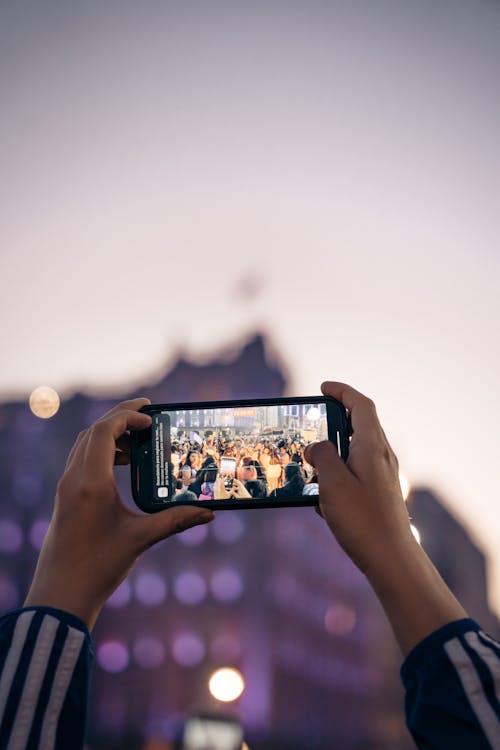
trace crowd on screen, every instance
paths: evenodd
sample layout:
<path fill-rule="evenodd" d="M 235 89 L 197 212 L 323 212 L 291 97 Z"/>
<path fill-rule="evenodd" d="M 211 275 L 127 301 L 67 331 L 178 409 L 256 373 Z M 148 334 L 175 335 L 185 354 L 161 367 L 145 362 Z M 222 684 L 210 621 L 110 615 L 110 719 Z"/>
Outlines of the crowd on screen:
<path fill-rule="evenodd" d="M 291 435 L 259 435 L 232 434 L 229 430 L 219 433 L 207 429 L 202 437 L 197 433 L 179 432 L 171 445 L 171 461 L 177 484 L 176 492 L 193 492 L 199 500 L 221 499 L 276 498 L 293 497 L 318 494 L 318 484 L 314 469 L 305 461 L 304 452 L 306 444 L 299 433 Z M 234 472 L 226 470 L 228 465 L 234 466 Z"/>

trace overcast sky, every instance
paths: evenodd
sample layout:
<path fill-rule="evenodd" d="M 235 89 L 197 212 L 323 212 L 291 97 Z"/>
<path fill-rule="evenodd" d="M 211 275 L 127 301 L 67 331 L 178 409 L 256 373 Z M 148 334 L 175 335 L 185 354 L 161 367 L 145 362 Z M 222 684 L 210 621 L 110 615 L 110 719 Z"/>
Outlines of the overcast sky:
<path fill-rule="evenodd" d="M 372 396 L 409 480 L 431 483 L 492 557 L 494 576 L 490 593 L 500 611 L 499 437 L 500 217 L 500 3 L 495 0 L 373 0 L 279 2 L 53 1 L 4 0 L 0 5 L 0 158 L 1 398 L 24 395 L 43 382 L 68 395 L 79 387 L 107 388 L 150 379 L 182 350 L 196 359 L 264 328 L 293 375 L 292 393 L 312 395 L 326 377 L 346 380 Z"/>

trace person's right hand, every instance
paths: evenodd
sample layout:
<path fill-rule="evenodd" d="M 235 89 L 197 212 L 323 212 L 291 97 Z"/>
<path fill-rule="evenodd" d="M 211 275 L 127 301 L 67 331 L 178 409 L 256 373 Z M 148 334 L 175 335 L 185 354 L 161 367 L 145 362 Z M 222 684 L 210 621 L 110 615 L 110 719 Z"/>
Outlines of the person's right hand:
<path fill-rule="evenodd" d="M 399 483 L 398 462 L 381 426 L 373 402 L 349 386 L 339 382 L 327 382 L 322 385 L 323 393 L 340 401 L 350 412 L 353 431 L 347 463 L 343 462 L 333 444 L 329 441 L 312 444 L 306 449 L 306 460 L 316 468 L 319 484 L 319 509 L 335 537 L 360 570 L 365 573 L 386 612 L 402 651 L 406 654 L 425 637 L 447 623 L 466 617 L 466 612 L 448 588 L 431 562 L 412 534 L 408 514 Z"/>
<path fill-rule="evenodd" d="M 339 382 L 327 382 L 322 384 L 322 392 L 340 401 L 350 412 L 353 434 L 350 443 L 348 461 L 344 463 L 332 442 L 327 441 L 311 444 L 305 451 L 306 460 L 317 469 L 320 493 L 320 511 L 340 544 L 359 568 L 368 574 L 374 566 L 379 564 L 384 553 L 392 548 L 414 544 L 407 511 L 400 487 L 397 459 L 387 439 L 378 419 L 374 403 L 368 398 L 349 386 Z"/>
<path fill-rule="evenodd" d="M 247 499 L 251 497 L 250 493 L 246 488 L 243 482 L 235 478 L 233 481 L 233 485 L 231 491 L 231 496 L 237 499 Z"/>

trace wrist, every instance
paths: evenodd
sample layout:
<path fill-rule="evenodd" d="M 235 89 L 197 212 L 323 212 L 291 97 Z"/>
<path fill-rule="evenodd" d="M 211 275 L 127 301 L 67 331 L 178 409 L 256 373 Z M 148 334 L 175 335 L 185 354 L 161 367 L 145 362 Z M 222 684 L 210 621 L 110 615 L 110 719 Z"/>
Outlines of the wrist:
<path fill-rule="evenodd" d="M 80 595 L 75 592 L 62 592 L 53 587 L 44 590 L 44 587 L 34 585 L 30 589 L 22 607 L 49 607 L 63 611 L 75 616 L 84 622 L 90 632 L 93 628 L 100 612 L 102 606 L 96 606 L 95 603 L 90 604 Z"/>
<path fill-rule="evenodd" d="M 467 614 L 448 587 L 423 549 L 412 537 L 402 546 L 388 548 L 378 563 L 367 570 L 366 575 L 387 615 L 402 651 L 405 655 L 418 643 L 433 632 L 452 621 L 467 618 Z"/>

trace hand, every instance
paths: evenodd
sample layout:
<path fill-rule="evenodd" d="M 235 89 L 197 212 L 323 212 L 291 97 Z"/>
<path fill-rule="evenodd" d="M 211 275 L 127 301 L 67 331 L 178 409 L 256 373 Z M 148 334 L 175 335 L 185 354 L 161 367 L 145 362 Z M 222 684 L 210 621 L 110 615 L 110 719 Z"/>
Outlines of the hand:
<path fill-rule="evenodd" d="M 129 464 L 129 430 L 141 430 L 151 425 L 151 417 L 138 411 L 150 401 L 141 398 L 121 403 L 80 434 L 69 456 L 64 473 L 58 485 L 53 516 L 39 558 L 34 577 L 25 605 L 52 606 L 72 613 L 84 620 L 91 630 L 105 601 L 126 576 L 141 553 L 156 542 L 193 526 L 213 519 L 213 511 L 184 506 L 168 509 L 152 515 L 139 514 L 128 509 L 123 503 L 114 480 L 113 464 Z"/>
<path fill-rule="evenodd" d="M 389 552 L 394 547 L 415 546 L 408 515 L 399 482 L 398 461 L 386 437 L 378 419 L 374 403 L 356 390 L 342 383 L 327 382 L 322 385 L 322 392 L 341 401 L 350 412 L 353 431 L 347 463 L 343 462 L 333 444 L 329 440 L 308 445 L 305 453 L 306 461 L 317 469 L 320 492 L 320 511 L 340 544 L 355 563 L 364 573 L 369 574 L 373 567 L 379 565 L 384 551 Z"/>
<path fill-rule="evenodd" d="M 214 499 L 216 500 L 218 499 L 227 500 L 231 499 L 231 495 L 225 486 L 224 481 L 224 476 L 219 474 L 218 473 L 216 480 L 214 484 Z"/>
<path fill-rule="evenodd" d="M 246 499 L 251 498 L 249 491 L 245 487 L 244 483 L 237 479 L 233 479 L 233 485 L 231 490 L 231 494 L 234 498 L 239 499 Z"/>
<path fill-rule="evenodd" d="M 365 573 L 385 610 L 403 653 L 407 654 L 422 639 L 447 623 L 467 616 L 466 612 L 450 591 L 429 559 L 412 534 L 408 515 L 399 484 L 398 463 L 379 422 L 373 402 L 352 388 L 342 383 L 328 382 L 322 385 L 322 392 L 341 401 L 350 412 L 353 431 L 347 463 L 341 460 L 334 445 L 328 441 L 309 445 L 305 452 L 306 460 L 316 468 L 319 483 L 320 511 L 338 541 L 357 566 Z"/>

